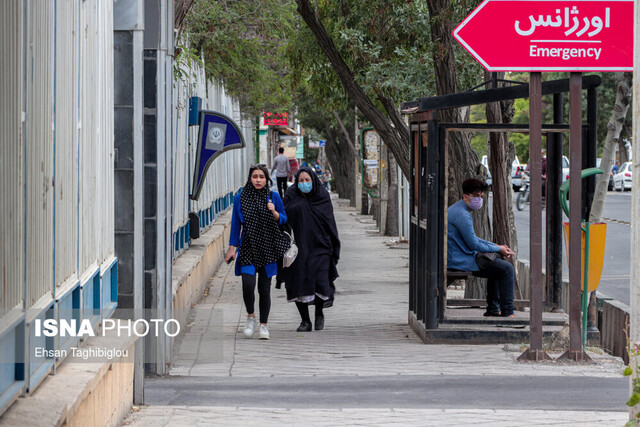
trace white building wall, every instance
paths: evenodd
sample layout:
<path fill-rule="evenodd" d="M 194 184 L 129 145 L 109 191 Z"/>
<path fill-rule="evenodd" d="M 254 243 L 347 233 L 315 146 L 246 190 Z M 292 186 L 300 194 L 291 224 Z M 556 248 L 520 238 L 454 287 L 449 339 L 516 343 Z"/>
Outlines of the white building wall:
<path fill-rule="evenodd" d="M 52 297 L 53 287 L 53 229 L 54 207 L 53 195 L 54 173 L 53 169 L 54 143 L 54 61 L 55 54 L 54 43 L 54 2 L 27 2 L 26 31 L 27 42 L 25 75 L 26 83 L 26 153 L 25 166 L 26 170 L 25 191 L 26 239 L 25 243 L 26 265 L 26 308 L 32 307 L 43 297 Z"/>
<path fill-rule="evenodd" d="M 112 3 L 108 1 L 85 0 L 80 8 L 79 71 L 78 122 L 79 142 L 79 213 L 80 219 L 79 242 L 79 271 L 85 271 L 96 265 L 100 265 L 112 255 L 114 250 L 113 215 L 113 30 Z"/>
<path fill-rule="evenodd" d="M 3 42 L 3 61 L 0 61 L 0 83 L 3 96 L 0 102 L 0 173 L 0 218 L 2 218 L 0 229 L 0 270 L 3 274 L 0 278 L 4 292 L 0 293 L 0 318 L 4 317 L 11 309 L 17 306 L 22 309 L 24 297 L 24 229 L 25 225 L 24 194 L 25 147 L 23 122 L 24 116 L 24 44 L 24 15 L 22 2 L 0 2 L 0 38 Z"/>
<path fill-rule="evenodd" d="M 54 187 L 56 208 L 55 227 L 57 231 L 55 244 L 56 260 L 55 268 L 56 274 L 56 285 L 77 280 L 78 226 L 79 217 L 77 208 L 78 180 L 78 85 L 78 39 L 75 35 L 77 32 L 79 8 L 78 1 L 58 1 L 56 29 L 57 29 L 55 51 L 57 60 L 55 66 L 55 82 L 56 92 L 65 96 L 57 96 L 55 121 L 56 151 L 55 162 L 56 182 Z"/>
<path fill-rule="evenodd" d="M 55 308 L 62 298 L 76 309 L 83 278 L 94 275 L 84 288 L 85 307 L 95 307 L 104 300 L 94 296 L 100 291 L 109 296 L 111 289 L 100 283 L 99 268 L 109 277 L 114 256 L 113 145 L 113 0 L 13 0 L 0 2 L 0 38 L 2 42 L 0 117 L 2 121 L 0 152 L 0 193 L 2 221 L 0 311 L 0 357 L 4 367 L 0 379 L 0 413 L 10 399 L 2 393 L 14 393 L 22 382 L 26 388 L 33 389 L 53 368 L 53 359 L 26 357 L 37 343 L 58 346 L 63 340 L 40 341 L 29 331 L 34 320 L 73 314 Z M 6 363 L 7 354 L 16 359 L 14 364 Z M 75 288 L 75 298 L 64 292 Z M 26 346 L 24 354 L 15 349 Z"/>

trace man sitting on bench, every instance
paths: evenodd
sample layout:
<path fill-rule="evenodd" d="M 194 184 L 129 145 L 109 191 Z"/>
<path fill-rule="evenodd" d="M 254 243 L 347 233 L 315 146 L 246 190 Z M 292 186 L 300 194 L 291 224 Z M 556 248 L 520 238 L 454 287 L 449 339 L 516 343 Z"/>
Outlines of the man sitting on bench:
<path fill-rule="evenodd" d="M 448 208 L 448 225 L 447 268 L 451 270 L 471 271 L 474 276 L 488 279 L 487 288 L 487 310 L 484 316 L 488 317 L 493 316 L 514 317 L 513 295 L 514 291 L 514 267 L 503 259 L 515 254 L 507 245 L 500 245 L 478 238 L 474 231 L 471 212 L 480 209 L 483 203 L 483 196 L 488 187 L 483 181 L 476 179 L 467 179 L 463 184 L 463 198 Z"/>

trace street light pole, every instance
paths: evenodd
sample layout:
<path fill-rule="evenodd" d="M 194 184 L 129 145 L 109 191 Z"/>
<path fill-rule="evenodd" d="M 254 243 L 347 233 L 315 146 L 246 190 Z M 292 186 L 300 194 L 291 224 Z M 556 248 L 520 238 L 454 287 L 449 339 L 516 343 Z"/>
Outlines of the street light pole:
<path fill-rule="evenodd" d="M 635 131 L 633 134 L 633 155 L 632 166 L 633 170 L 632 179 L 631 230 L 630 260 L 637 260 L 640 255 L 640 231 L 638 227 L 640 219 L 640 178 L 639 174 L 640 158 L 640 139 Z M 633 343 L 640 341 L 640 331 L 638 327 L 640 324 L 640 312 L 639 308 L 640 302 L 640 265 L 636 262 L 631 262 L 630 271 L 630 322 L 631 322 L 629 334 L 630 342 Z M 634 48 L 633 61 L 634 66 L 633 81 L 633 129 L 640 130 L 640 102 L 638 102 L 640 95 L 640 45 L 636 42 Z M 635 7 L 635 27 L 636 41 L 640 30 L 638 24 L 640 17 L 640 8 Z M 630 415 L 634 417 L 635 413 L 633 408 L 630 408 Z"/>

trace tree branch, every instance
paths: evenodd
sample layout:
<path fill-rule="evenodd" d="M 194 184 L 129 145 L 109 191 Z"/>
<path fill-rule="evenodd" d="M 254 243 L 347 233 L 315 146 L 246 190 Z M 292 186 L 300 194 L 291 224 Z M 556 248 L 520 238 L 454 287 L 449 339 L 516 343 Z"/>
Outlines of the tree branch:
<path fill-rule="evenodd" d="M 388 98 L 378 94 L 378 99 L 381 103 L 389 115 L 390 118 L 395 127 L 395 129 L 398 133 L 400 138 L 404 140 L 409 140 L 409 133 L 408 128 L 402 119 L 398 109 L 392 101 Z"/>
<path fill-rule="evenodd" d="M 331 38 L 315 13 L 308 0 L 296 0 L 298 11 L 316 38 L 318 42 L 338 76 L 345 90 L 361 112 L 362 112 L 394 154 L 398 163 L 406 177 L 410 177 L 410 170 L 409 151 L 408 147 L 402 148 L 407 145 L 408 140 L 401 140 L 388 119 L 378 109 L 355 80 L 352 72 L 341 56 Z"/>
<path fill-rule="evenodd" d="M 175 0 L 174 15 L 174 28 L 178 30 L 178 33 L 180 33 L 182 29 L 182 24 L 188 13 L 191 8 L 193 7 L 195 0 Z"/>
<path fill-rule="evenodd" d="M 353 142 L 342 121 L 336 111 L 334 109 L 333 113 L 334 117 L 338 123 L 341 130 L 343 134 L 347 141 L 347 145 L 350 147 L 349 150 L 350 151 L 352 155 L 357 156 L 358 154 L 356 151 L 355 147 Z"/>

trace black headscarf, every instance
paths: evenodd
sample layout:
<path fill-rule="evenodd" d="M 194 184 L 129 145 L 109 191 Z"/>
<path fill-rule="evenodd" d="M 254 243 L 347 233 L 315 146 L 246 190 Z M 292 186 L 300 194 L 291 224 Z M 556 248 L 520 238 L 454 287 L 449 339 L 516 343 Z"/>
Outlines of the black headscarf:
<path fill-rule="evenodd" d="M 282 233 L 274 216 L 267 208 L 267 203 L 272 196 L 270 189 L 266 186 L 259 190 L 254 187 L 251 181 L 251 175 L 254 169 L 249 172 L 249 178 L 240 196 L 240 205 L 244 221 L 243 226 L 244 230 L 238 258 L 240 265 L 253 265 L 258 269 L 279 259 L 289 247 L 289 239 Z"/>
<path fill-rule="evenodd" d="M 329 193 L 310 167 L 302 167 L 296 174 L 295 183 L 287 189 L 284 198 L 284 203 L 288 219 L 288 223 L 294 231 L 299 251 L 298 257 L 292 266 L 287 269 L 291 280 L 299 281 L 303 280 L 308 281 L 310 272 L 314 270 L 316 261 L 324 256 L 329 255 L 330 263 L 328 270 L 329 281 L 333 282 L 338 276 L 336 267 L 340 254 L 340 242 L 332 205 Z M 298 188 L 299 177 L 305 171 L 312 179 L 312 190 L 308 193 L 302 193 Z"/>

